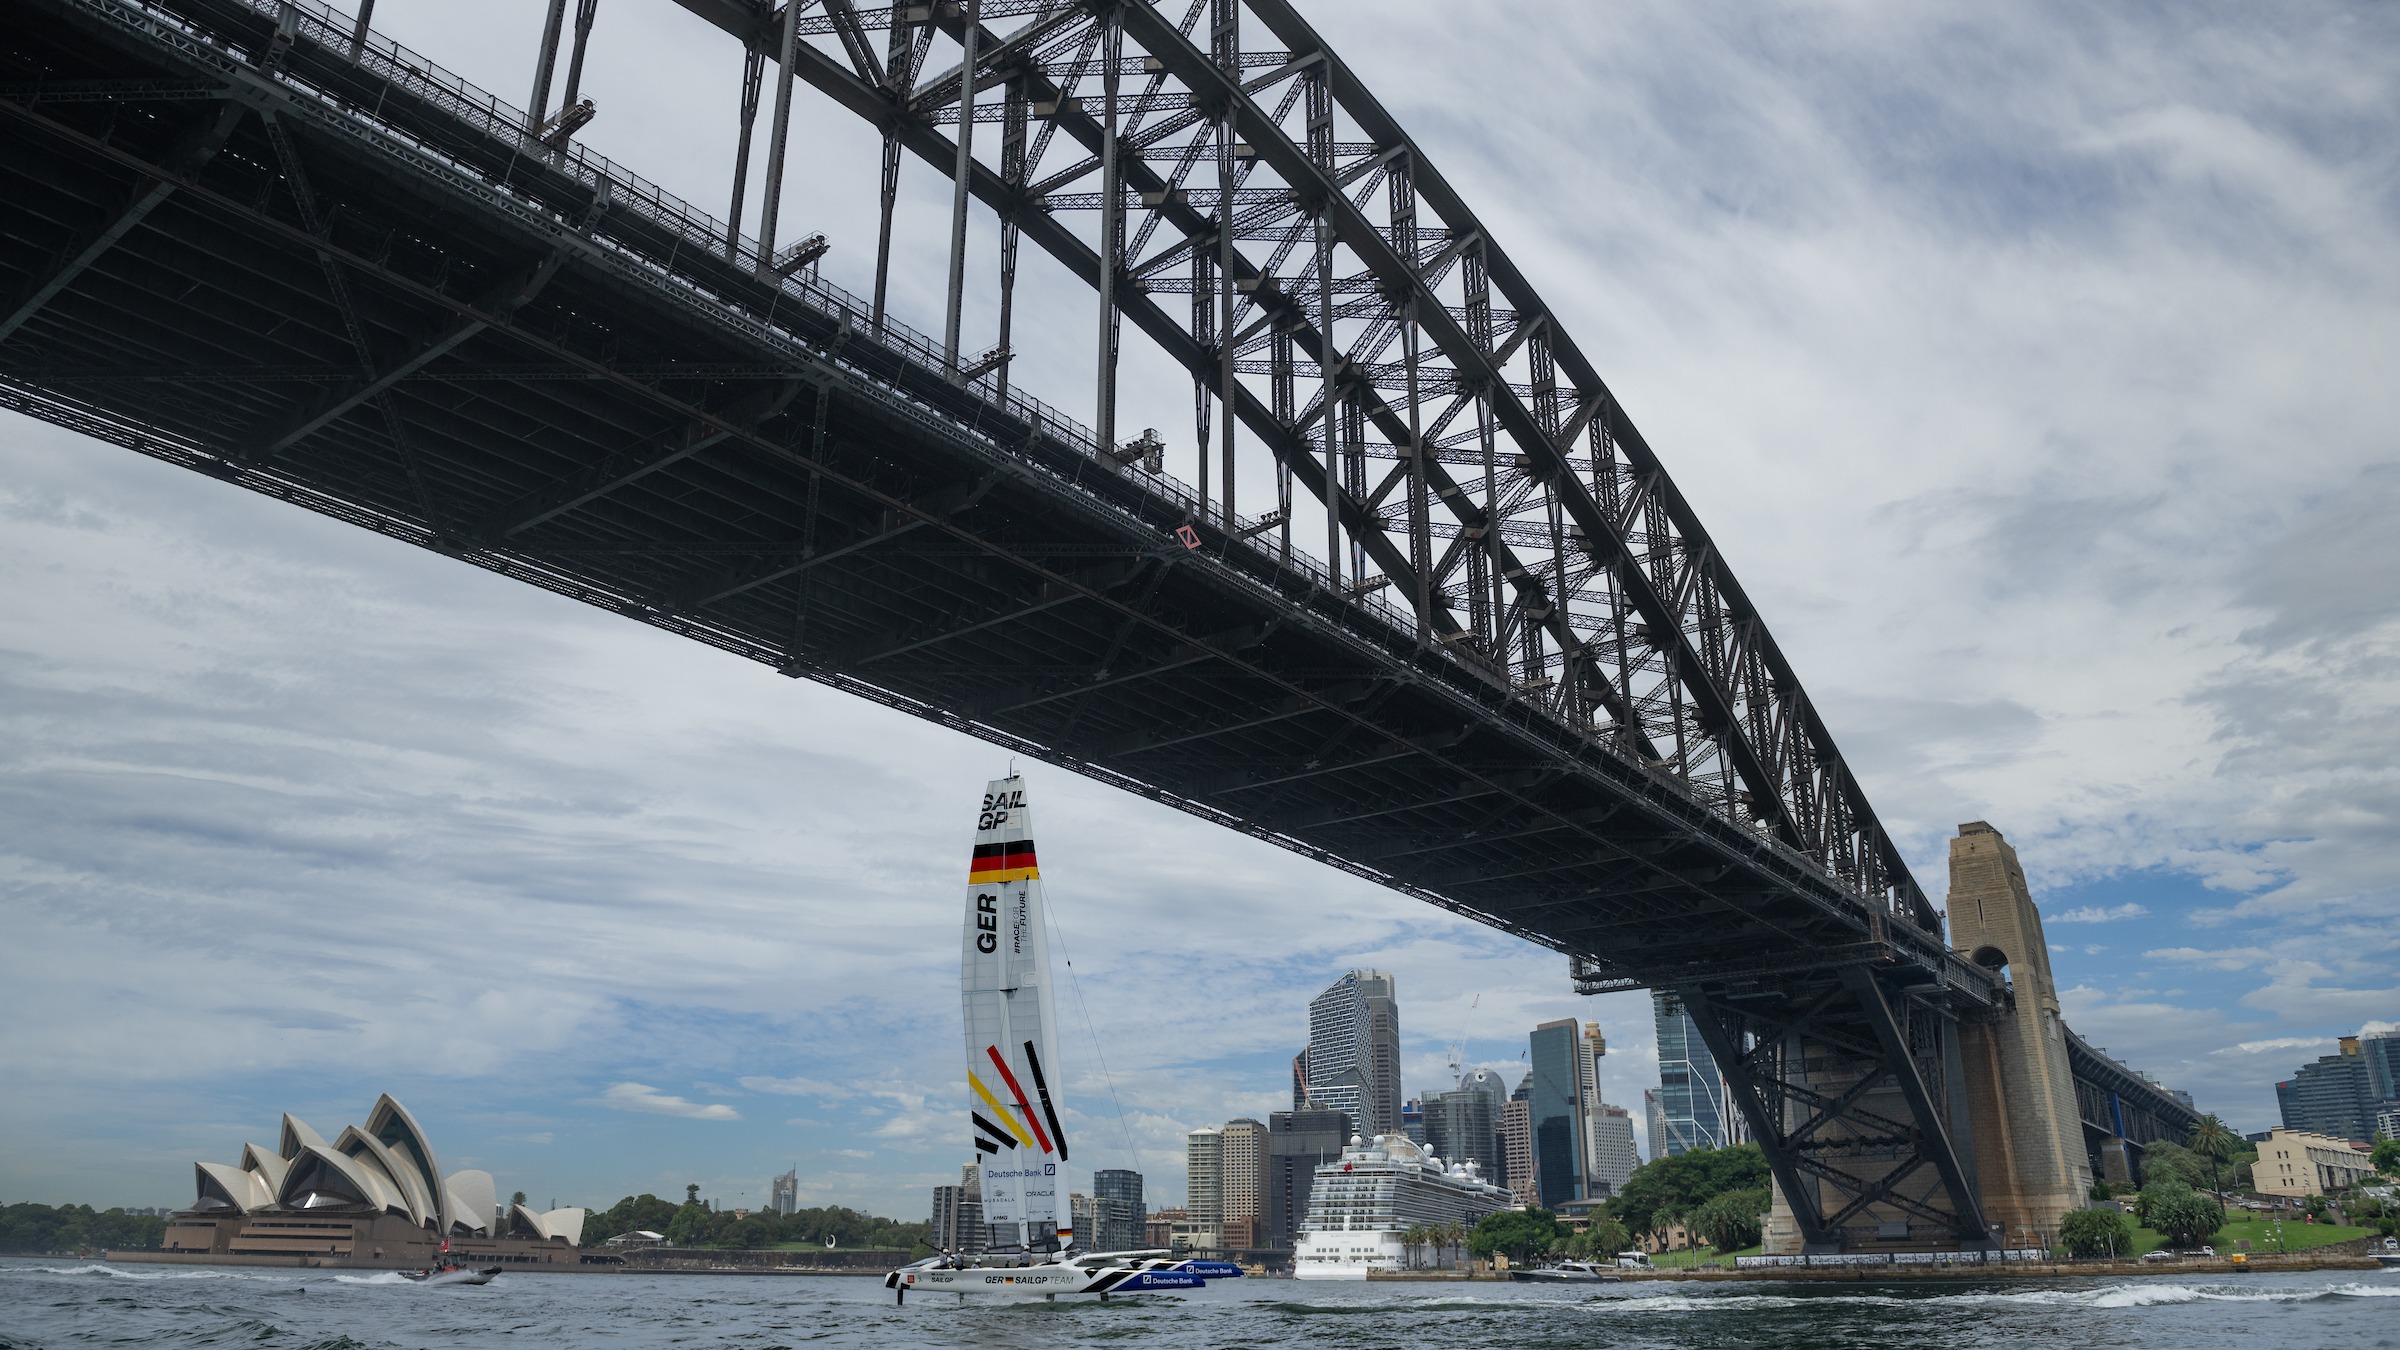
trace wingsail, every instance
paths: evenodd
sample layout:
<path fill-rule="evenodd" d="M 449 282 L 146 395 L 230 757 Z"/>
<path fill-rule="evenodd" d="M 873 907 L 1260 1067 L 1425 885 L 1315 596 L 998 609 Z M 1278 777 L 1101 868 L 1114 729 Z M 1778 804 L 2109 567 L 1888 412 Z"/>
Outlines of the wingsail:
<path fill-rule="evenodd" d="M 981 1170 L 982 1203 L 993 1246 L 1037 1250 L 1074 1245 L 1071 1217 L 1060 1203 L 1059 1173 L 1068 1156 L 1053 1034 L 1055 1021 L 1040 877 L 1024 781 L 1014 776 L 986 784 L 970 865 L 962 946 L 962 970 L 969 1117 Z"/>

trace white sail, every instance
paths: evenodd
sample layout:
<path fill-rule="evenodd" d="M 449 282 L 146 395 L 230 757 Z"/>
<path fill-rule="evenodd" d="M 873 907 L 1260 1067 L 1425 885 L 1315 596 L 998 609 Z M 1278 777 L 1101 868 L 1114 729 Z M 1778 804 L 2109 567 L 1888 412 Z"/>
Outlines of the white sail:
<path fill-rule="evenodd" d="M 1042 1245 L 1054 1230 L 1062 1245 L 1072 1246 L 1071 1217 L 1060 1204 L 1059 1174 L 1069 1152 L 1062 1130 L 1063 1103 L 1053 1040 L 1054 1014 L 1041 887 L 1023 779 L 1012 777 L 987 784 L 972 854 L 962 946 L 962 976 L 970 1117 L 980 1168 L 985 1223 L 995 1226 L 994 1245 Z"/>

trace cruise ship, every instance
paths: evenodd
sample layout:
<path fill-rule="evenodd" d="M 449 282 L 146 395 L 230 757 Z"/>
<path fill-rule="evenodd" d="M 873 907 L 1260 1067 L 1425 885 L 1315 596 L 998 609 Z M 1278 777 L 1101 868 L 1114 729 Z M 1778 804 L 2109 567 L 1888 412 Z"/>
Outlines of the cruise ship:
<path fill-rule="evenodd" d="M 1475 1162 L 1447 1164 L 1402 1135 L 1378 1135 L 1371 1143 L 1354 1134 L 1339 1160 L 1317 1167 L 1295 1255 L 1294 1277 L 1307 1280 L 1364 1280 L 1370 1271 L 1395 1271 L 1404 1268 L 1410 1255 L 1402 1241 L 1412 1226 L 1456 1223 L 1469 1228 L 1491 1213 L 1520 1207 L 1512 1193 L 1483 1179 Z"/>

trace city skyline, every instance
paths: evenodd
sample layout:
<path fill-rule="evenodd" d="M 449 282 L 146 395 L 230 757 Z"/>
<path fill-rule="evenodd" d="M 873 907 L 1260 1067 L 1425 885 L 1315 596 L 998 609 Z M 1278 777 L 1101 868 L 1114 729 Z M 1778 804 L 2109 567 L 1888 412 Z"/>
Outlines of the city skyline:
<path fill-rule="evenodd" d="M 2000 86 L 1935 62 L 1927 30 L 1823 17 L 1762 48 L 1736 19 L 1666 10 L 1575 17 L 1539 60 L 1593 73 L 1557 111 L 1522 78 L 1496 78 L 1472 119 L 1430 101 L 1395 109 L 1552 290 L 1730 552 L 1926 889 L 1940 899 L 1942 839 L 1969 818 L 2008 829 L 2034 875 L 2071 1024 L 2249 1131 L 2275 1122 L 2274 1084 L 2346 1035 L 2397 1016 L 2389 740 L 2392 408 L 2370 354 L 2392 349 L 2393 227 L 2356 146 L 2384 143 L 2382 113 L 2327 106 L 2338 135 L 2290 121 L 2360 55 L 2232 21 L 2263 64 L 2226 81 L 2211 49 L 2153 17 Z M 11 417 L 0 421 L 0 564 L 25 582 L 0 599 L 0 852 L 16 1030 L 0 1049 L 0 1196 L 149 1206 L 179 1198 L 180 1165 L 275 1103 L 331 1118 L 368 1083 L 391 1083 L 461 1155 L 513 1188 L 594 1205 L 687 1184 L 756 1208 L 770 1176 L 796 1165 L 796 1200 L 913 1215 L 959 1156 L 952 933 L 963 803 L 1003 758 L 994 748 L 155 463 Z M 1403 1081 L 1436 1083 L 1474 993 L 1511 1036 L 1470 1036 L 1470 1060 L 1510 1066 L 1524 1027 L 1571 1015 L 1607 1025 L 1630 1084 L 1656 1080 L 1640 995 L 1576 1000 L 1556 955 L 1161 807 L 1039 768 L 1057 907 L 1097 1025 L 1146 1024 L 1160 988 L 1237 988 L 1196 1035 L 1096 1057 L 1062 1006 L 1078 1144 L 1179 1194 L 1181 1124 L 1280 1109 L 1295 1006 L 1350 965 L 1391 970 L 1411 993 Z M 590 79 L 611 108 L 586 139 L 696 201 L 721 202 L 730 179 L 728 52 L 684 16 L 627 12 L 600 25 Z M 1317 21 L 1379 89 L 1428 48 L 1474 73 L 1519 70 L 1526 53 L 1439 7 L 1330 7 Z M 530 9 L 389 5 L 377 22 L 491 89 L 521 88 Z M 1483 129 L 1496 116 L 1613 125 L 1572 183 L 1536 178 L 1532 152 Z M 834 242 L 826 274 L 855 283 L 876 226 L 829 194 L 794 209 Z M 938 309 L 936 280 L 901 277 L 896 304 L 917 318 Z M 916 176 L 902 230 L 931 230 L 944 209 Z M 2016 18 L 1961 18 L 1997 51 L 2026 40 Z M 852 189 L 872 179 L 871 155 L 809 164 Z M 1926 138 L 1891 136 L 1893 109 L 1931 106 Z M 1027 370 L 1027 388 L 1073 403 L 1060 370 Z M 2279 474 L 2255 473 L 2256 445 L 2289 443 Z"/>

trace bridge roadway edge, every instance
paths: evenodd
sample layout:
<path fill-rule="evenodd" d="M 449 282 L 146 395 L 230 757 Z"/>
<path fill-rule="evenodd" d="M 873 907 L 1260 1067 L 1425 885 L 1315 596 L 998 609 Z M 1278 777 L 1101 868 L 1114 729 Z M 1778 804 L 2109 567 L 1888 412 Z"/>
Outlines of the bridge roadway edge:
<path fill-rule="evenodd" d="M 836 635 L 796 649 L 776 637 L 774 604 L 705 613 L 679 589 L 691 575 L 648 575 L 595 563 L 595 539 L 671 552 L 669 504 L 599 504 L 576 528 L 511 546 L 472 539 L 387 489 L 420 473 L 404 440 L 378 449 L 369 412 L 339 420 L 322 459 L 262 463 L 215 421 L 85 370 L 27 367 L 24 343 L 0 347 L 8 407 L 730 651 L 1089 776 L 1583 959 L 1717 1007 L 1736 1036 L 1824 999 L 1849 971 L 1874 970 L 1884 997 L 1951 1015 L 1992 1005 L 1992 990 L 1933 934 L 1842 889 L 1785 847 L 1724 819 L 1663 775 L 1557 724 L 1514 692 L 1418 646 L 1413 631 L 1191 513 L 1187 502 L 1094 455 L 1060 428 L 1013 418 L 833 315 L 789 306 L 792 290 L 702 282 L 632 248 L 577 221 L 571 183 L 482 182 L 452 164 L 457 213 L 490 212 L 489 229 L 530 250 L 570 248 L 572 285 L 649 295 L 631 310 L 670 309 L 801 389 L 790 412 L 752 426 L 729 417 L 721 382 L 696 394 L 636 376 L 573 342 L 403 272 L 349 243 L 219 189 L 207 168 L 177 187 L 165 214 L 116 246 L 131 255 L 196 210 L 240 225 L 297 276 L 319 255 L 415 318 L 480 326 L 452 363 L 507 376 L 493 349 L 540 355 L 588 385 L 727 447 L 647 474 L 697 498 L 748 478 L 793 500 L 802 477 L 831 486 L 822 514 L 865 559 L 910 531 L 1009 569 L 1009 587 L 945 573 L 946 595 L 916 596 L 898 622 L 831 603 L 818 616 Z M 1076 659 L 1030 673 L 1038 713 L 977 710 L 939 663 L 871 678 L 879 643 L 925 644 L 1037 603 L 1061 623 L 1008 641 L 1073 651 Z M 240 102 L 278 112 L 360 220 L 378 203 L 330 139 L 359 118 L 236 59 L 211 71 Z M 1223 720 L 1245 706 L 1290 702 L 1279 739 L 1199 731 L 1220 753 L 1139 767 L 1160 704 L 1182 700 Z M 161 166 L 17 99 L 0 98 L 0 120 L 20 136 L 67 146 L 113 173 L 165 181 Z M 506 466 L 516 477 L 496 488 L 444 461 L 462 450 L 437 438 L 416 447 L 427 475 L 489 512 L 554 482 L 573 454 Z M 803 570 L 890 599 L 889 577 L 807 554 Z M 798 551 L 747 521 L 696 550 Z M 1148 661 L 1156 694 L 1099 698 L 1132 653 Z M 55 338 L 93 316 L 70 286 L 34 330 Z M 395 385 L 410 418 L 447 417 L 417 391 L 472 370 Z M 87 15 L 123 5 L 33 0 L 25 8 Z M 271 382 L 240 395 L 245 409 L 289 398 Z M 794 588 L 767 582 L 743 591 L 789 606 Z M 1110 581 L 1077 564 L 1097 559 L 1135 569 Z M 1025 538 L 1008 527 L 1037 517 L 1056 539 Z M 830 438 L 810 443 L 802 410 L 823 416 Z M 38 275 L 11 230 L 9 268 Z M 363 135 L 362 160 L 404 148 Z M 1198 530 L 1200 550 L 1173 543 L 1178 524 Z M 974 495 L 954 508 L 935 499 L 964 485 Z M 242 150 L 265 160 L 249 117 Z M 186 10 L 251 11 L 195 1 Z"/>

